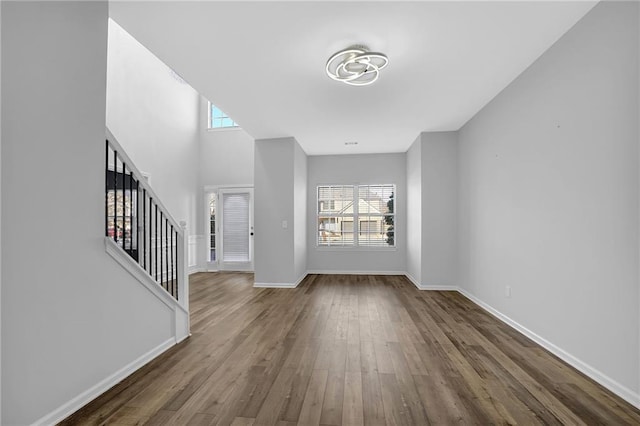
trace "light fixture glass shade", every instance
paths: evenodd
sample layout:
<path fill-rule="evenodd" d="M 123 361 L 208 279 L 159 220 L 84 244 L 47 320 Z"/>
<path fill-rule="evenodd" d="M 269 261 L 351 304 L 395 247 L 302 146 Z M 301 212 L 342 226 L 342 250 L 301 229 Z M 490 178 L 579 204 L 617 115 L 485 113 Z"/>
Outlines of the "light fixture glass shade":
<path fill-rule="evenodd" d="M 357 45 L 348 48 L 338 52 L 331 56 L 327 62 L 326 67 L 326 72 L 329 77 L 335 80 L 343 82 L 350 85 L 359 86 L 369 85 L 376 81 L 379 77 L 380 70 L 387 66 L 389 61 L 386 55 L 376 52 L 369 52 L 367 46 Z"/>

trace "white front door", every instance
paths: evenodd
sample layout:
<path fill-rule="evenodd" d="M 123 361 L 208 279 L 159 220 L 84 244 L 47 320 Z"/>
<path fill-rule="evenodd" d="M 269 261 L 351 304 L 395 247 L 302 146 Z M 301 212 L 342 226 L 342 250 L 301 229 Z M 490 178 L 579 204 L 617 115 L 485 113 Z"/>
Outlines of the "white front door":
<path fill-rule="evenodd" d="M 228 189 L 220 189 L 218 193 L 218 206 L 219 226 L 217 236 L 219 247 L 218 265 L 220 270 L 237 271 L 253 271 L 253 188 L 230 188 Z"/>

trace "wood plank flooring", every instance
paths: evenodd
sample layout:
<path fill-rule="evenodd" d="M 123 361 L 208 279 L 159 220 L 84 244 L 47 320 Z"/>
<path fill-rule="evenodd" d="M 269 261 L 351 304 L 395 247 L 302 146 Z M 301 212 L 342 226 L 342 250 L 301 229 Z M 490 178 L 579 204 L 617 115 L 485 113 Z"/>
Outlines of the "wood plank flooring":
<path fill-rule="evenodd" d="M 138 425 L 328 425 L 571 424 L 640 425 L 640 412 L 517 332 L 492 317 L 457 292 L 418 291 L 405 277 L 392 276 L 309 275 L 297 289 L 253 289 L 253 275 L 238 273 L 202 273 L 191 277 L 192 337 L 159 357 L 63 422 L 67 425 L 91 424 Z"/>

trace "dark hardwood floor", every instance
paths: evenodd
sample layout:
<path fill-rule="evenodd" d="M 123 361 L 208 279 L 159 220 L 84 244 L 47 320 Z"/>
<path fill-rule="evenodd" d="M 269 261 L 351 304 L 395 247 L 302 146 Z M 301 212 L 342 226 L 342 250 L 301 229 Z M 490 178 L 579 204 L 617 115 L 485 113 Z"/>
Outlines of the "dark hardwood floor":
<path fill-rule="evenodd" d="M 192 337 L 159 357 L 66 420 L 63 424 L 238 425 L 326 425 L 572 424 L 640 425 L 639 411 L 487 313 L 456 292 L 418 291 L 406 278 L 393 276 L 309 275 L 297 289 L 252 289 L 253 275 L 238 273 L 196 274 L 191 279 Z"/>

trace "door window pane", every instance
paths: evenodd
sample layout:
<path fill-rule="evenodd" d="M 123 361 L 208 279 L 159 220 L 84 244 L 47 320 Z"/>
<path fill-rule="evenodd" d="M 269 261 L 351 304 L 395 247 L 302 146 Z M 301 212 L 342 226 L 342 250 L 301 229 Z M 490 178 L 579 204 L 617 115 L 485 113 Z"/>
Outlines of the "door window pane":
<path fill-rule="evenodd" d="M 246 262 L 250 261 L 250 251 L 249 237 L 250 239 L 249 207 L 250 197 L 249 193 L 222 193 L 223 225 L 223 261 L 228 262 Z"/>

